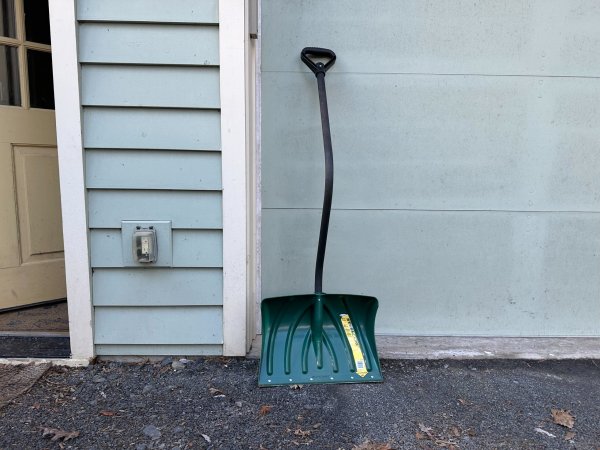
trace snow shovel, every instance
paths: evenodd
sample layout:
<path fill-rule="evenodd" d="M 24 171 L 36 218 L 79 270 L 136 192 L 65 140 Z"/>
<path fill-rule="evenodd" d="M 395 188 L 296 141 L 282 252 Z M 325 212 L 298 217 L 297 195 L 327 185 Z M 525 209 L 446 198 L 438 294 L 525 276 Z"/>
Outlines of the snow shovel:
<path fill-rule="evenodd" d="M 315 272 L 315 293 L 263 299 L 261 306 L 263 330 L 259 382 L 260 386 L 303 384 L 377 382 L 383 381 L 376 349 L 374 325 L 378 302 L 376 298 L 362 295 L 328 294 L 322 292 L 323 268 L 333 191 L 333 157 L 325 85 L 325 74 L 333 65 L 336 59 L 335 53 L 327 49 L 308 47 L 301 51 L 301 60 L 316 74 L 320 107 L 325 157 L 325 189 Z"/>

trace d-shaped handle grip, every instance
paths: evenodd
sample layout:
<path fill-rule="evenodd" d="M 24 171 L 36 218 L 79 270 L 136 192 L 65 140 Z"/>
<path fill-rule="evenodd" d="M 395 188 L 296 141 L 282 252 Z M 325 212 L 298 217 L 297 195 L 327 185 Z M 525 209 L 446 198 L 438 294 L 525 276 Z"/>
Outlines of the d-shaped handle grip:
<path fill-rule="evenodd" d="M 301 52 L 301 60 L 310 68 L 312 72 L 316 75 L 320 73 L 325 73 L 334 65 L 336 58 L 335 53 L 331 50 L 323 48 L 313 47 L 305 47 Z M 327 62 L 314 62 L 312 58 L 329 58 Z"/>

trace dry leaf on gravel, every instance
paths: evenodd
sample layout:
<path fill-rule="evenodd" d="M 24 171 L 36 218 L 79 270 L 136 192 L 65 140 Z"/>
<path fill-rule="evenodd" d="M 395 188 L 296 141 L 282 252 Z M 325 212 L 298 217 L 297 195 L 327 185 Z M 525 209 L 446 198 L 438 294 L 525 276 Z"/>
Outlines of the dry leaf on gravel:
<path fill-rule="evenodd" d="M 458 444 L 455 440 L 451 439 L 445 439 L 435 434 L 433 428 L 425 426 L 423 423 L 418 423 L 419 429 L 415 434 L 416 439 L 421 440 L 431 440 L 437 447 L 447 448 L 451 450 L 455 450 L 458 448 Z M 454 427 L 458 433 L 460 437 L 460 432 L 457 427 Z"/>
<path fill-rule="evenodd" d="M 108 416 L 106 417 L 115 416 L 117 414 L 116 412 L 107 410 L 101 410 L 99 414 L 103 416 Z"/>
<path fill-rule="evenodd" d="M 425 426 L 423 423 L 419 423 L 418 425 L 421 433 L 425 438 L 433 440 L 435 439 L 435 437 L 432 432 L 434 430 L 430 427 Z"/>
<path fill-rule="evenodd" d="M 565 427 L 571 429 L 573 428 L 575 421 L 574 417 L 571 415 L 570 411 L 561 409 L 551 409 L 551 413 L 554 423 Z"/>
<path fill-rule="evenodd" d="M 352 450 L 394 450 L 392 446 L 388 443 L 383 443 L 365 442 L 365 443 L 352 447 Z"/>
<path fill-rule="evenodd" d="M 416 439 L 419 440 L 424 440 L 429 439 L 429 437 L 423 433 L 419 431 L 418 430 L 415 434 Z"/>
<path fill-rule="evenodd" d="M 314 441 L 308 437 L 311 435 L 311 430 L 302 430 L 301 428 L 297 428 L 294 430 L 287 428 L 287 432 L 292 434 L 302 439 L 300 440 L 294 440 L 290 441 L 295 445 L 297 446 L 304 445 L 309 445 Z"/>
<path fill-rule="evenodd" d="M 42 431 L 42 437 L 51 437 L 51 441 L 57 441 L 61 440 L 66 441 L 73 439 L 79 436 L 79 431 L 73 431 L 69 432 L 62 430 L 53 428 L 41 427 L 40 428 Z"/>
<path fill-rule="evenodd" d="M 294 430 L 294 435 L 302 437 L 305 437 L 310 436 L 311 432 L 310 430 L 302 430 L 301 428 L 297 428 L 299 429 Z"/>
<path fill-rule="evenodd" d="M 570 431 L 565 434 L 564 439 L 565 441 L 569 441 L 575 438 L 575 433 Z"/>
<path fill-rule="evenodd" d="M 290 387 L 292 390 L 298 390 L 303 388 L 305 386 L 301 384 L 294 384 L 290 385 Z"/>
<path fill-rule="evenodd" d="M 272 406 L 270 405 L 262 405 L 259 410 L 259 414 L 262 416 L 263 416 L 271 412 L 272 408 Z"/>
<path fill-rule="evenodd" d="M 222 391 L 218 389 L 210 387 L 209 390 L 210 394 L 214 397 L 213 398 L 225 397 L 225 393 Z"/>
<path fill-rule="evenodd" d="M 208 435 L 204 434 L 201 434 L 201 435 L 206 442 L 210 444 L 211 443 L 211 439 Z"/>

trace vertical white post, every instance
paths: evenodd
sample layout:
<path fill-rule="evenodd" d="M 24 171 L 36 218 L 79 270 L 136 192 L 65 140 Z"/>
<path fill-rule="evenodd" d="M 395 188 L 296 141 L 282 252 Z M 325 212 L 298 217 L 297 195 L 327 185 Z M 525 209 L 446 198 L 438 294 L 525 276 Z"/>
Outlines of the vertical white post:
<path fill-rule="evenodd" d="M 261 179 L 262 175 L 262 137 L 261 133 L 262 127 L 262 76 L 260 71 L 262 54 L 262 0 L 257 0 L 257 15 L 258 35 L 256 41 L 254 52 L 254 107 L 253 111 L 254 115 L 254 130 L 255 134 L 253 142 L 255 146 L 253 155 L 254 157 L 254 188 L 253 193 L 255 201 L 254 210 L 254 226 L 255 238 L 253 251 L 255 264 L 253 268 L 254 284 L 254 316 L 253 318 L 255 335 L 262 333 L 261 309 L 262 293 L 262 280 L 261 276 L 262 268 L 262 202 L 261 195 L 262 183 Z"/>
<path fill-rule="evenodd" d="M 259 119 L 257 82 L 259 50 L 259 42 L 258 38 L 260 6 L 259 0 L 250 0 L 246 12 L 246 21 L 248 25 L 248 36 L 251 38 L 246 40 L 246 124 L 247 146 L 247 215 L 248 219 L 247 232 L 248 263 L 247 316 L 247 350 L 248 352 L 257 333 L 257 322 L 256 317 L 260 310 L 260 199 L 259 170 L 260 166 L 259 139 Z"/>
<path fill-rule="evenodd" d="M 246 38 L 245 21 L 245 0 L 219 0 L 220 93 L 221 109 L 221 129 L 223 208 L 223 328 L 224 341 L 223 350 L 224 355 L 237 356 L 246 355 L 247 304 L 246 298 L 247 288 L 247 211 L 246 183 L 247 169 L 246 142 L 245 42 Z"/>
<path fill-rule="evenodd" d="M 79 72 L 77 56 L 75 0 L 49 0 L 56 117 L 57 138 L 65 260 L 70 339 L 72 358 L 81 359 L 90 359 L 94 357 L 93 329 L 93 320 L 91 296 L 91 276 L 89 260 L 88 231 L 84 177 L 84 165 L 82 141 Z"/>

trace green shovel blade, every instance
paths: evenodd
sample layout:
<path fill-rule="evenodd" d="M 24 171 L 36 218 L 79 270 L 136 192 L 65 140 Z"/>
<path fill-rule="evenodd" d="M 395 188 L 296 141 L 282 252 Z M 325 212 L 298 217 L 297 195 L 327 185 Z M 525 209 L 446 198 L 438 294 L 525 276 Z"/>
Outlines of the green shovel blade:
<path fill-rule="evenodd" d="M 336 294 L 309 294 L 265 299 L 261 305 L 263 326 L 259 386 L 298 384 L 381 382 L 383 379 L 377 354 L 374 333 L 374 325 L 378 302 L 376 298 L 367 296 Z"/>

